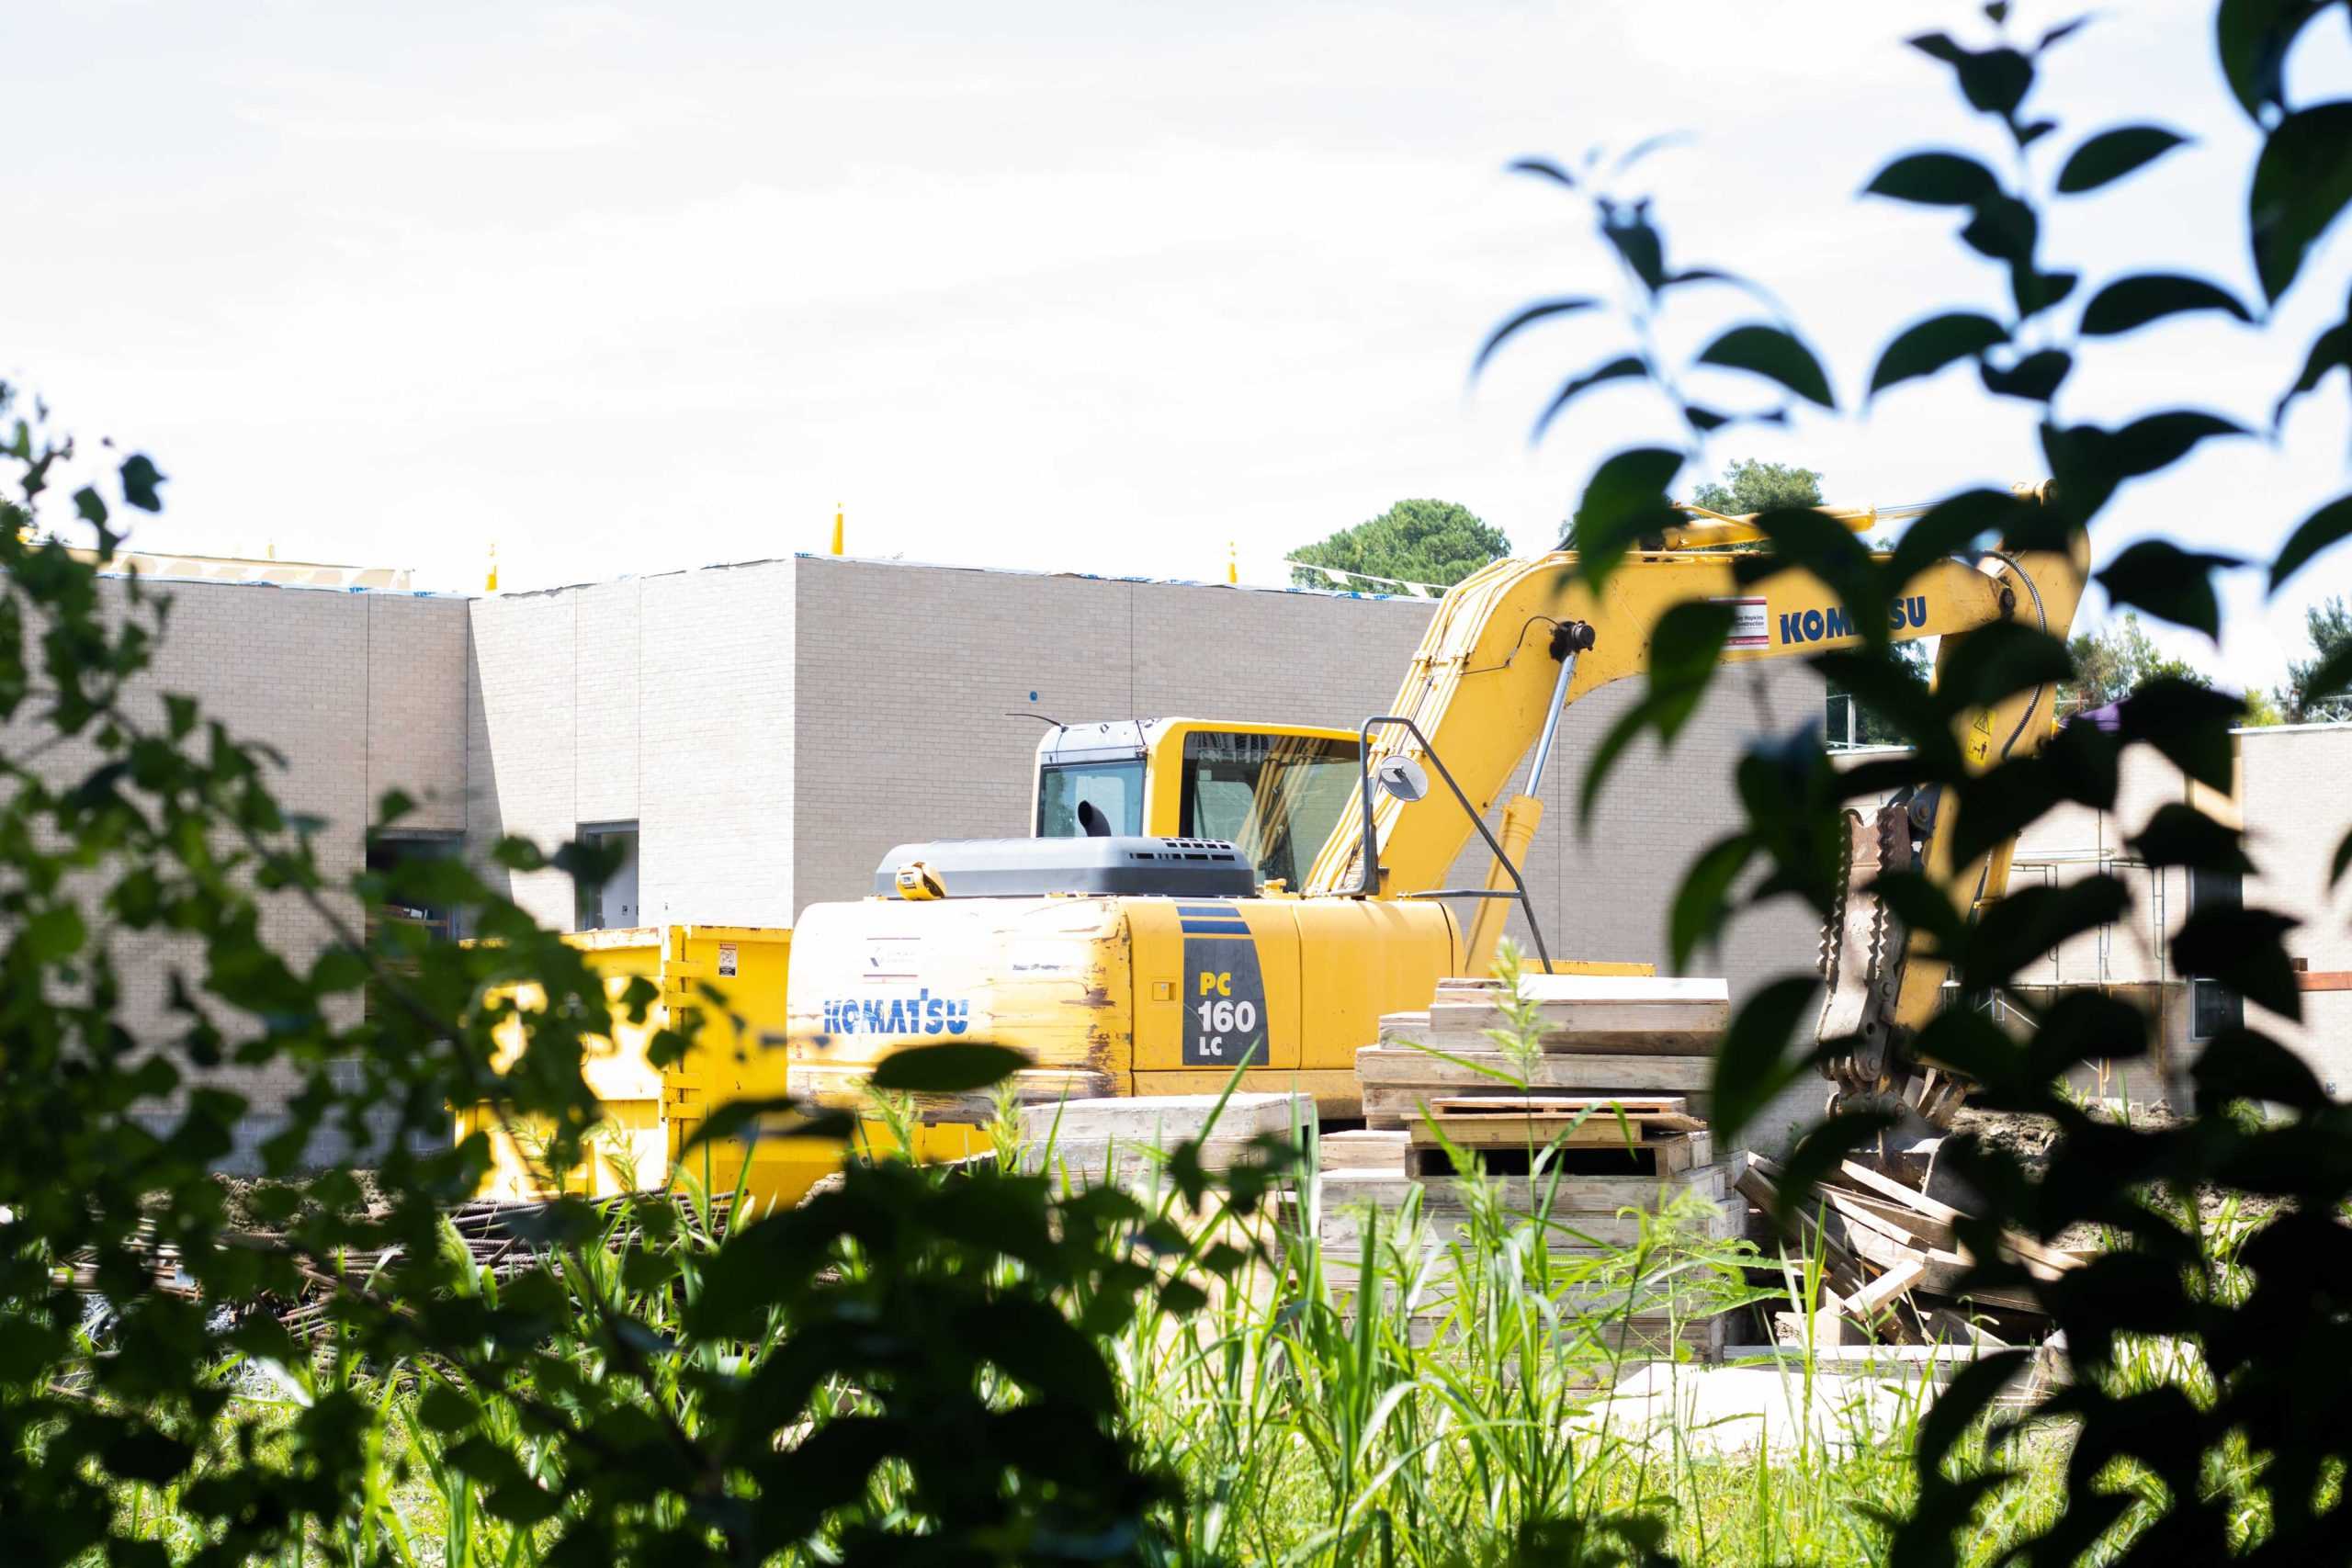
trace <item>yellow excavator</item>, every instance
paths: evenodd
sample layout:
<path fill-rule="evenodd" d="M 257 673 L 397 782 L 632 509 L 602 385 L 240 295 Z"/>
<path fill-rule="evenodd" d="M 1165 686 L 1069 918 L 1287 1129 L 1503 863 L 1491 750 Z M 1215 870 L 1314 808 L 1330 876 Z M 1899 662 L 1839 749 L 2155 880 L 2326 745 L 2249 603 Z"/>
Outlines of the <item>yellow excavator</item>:
<path fill-rule="evenodd" d="M 1351 730 L 1174 719 L 1059 725 L 1040 743 L 1034 838 L 903 844 L 884 856 L 869 899 L 809 907 L 794 928 L 786 1003 L 790 1089 L 818 1102 L 857 1108 L 874 1065 L 899 1048 L 959 1039 L 1011 1044 L 1030 1059 L 1019 1083 L 1023 1099 L 1214 1092 L 1243 1064 L 1243 1088 L 1311 1091 L 1327 1120 L 1359 1112 L 1354 1051 L 1375 1039 L 1381 1014 L 1428 1006 L 1442 976 L 1487 973 L 1512 904 L 1524 910 L 1538 968 L 1646 973 L 1647 965 L 1573 964 L 1551 954 L 1517 868 L 1541 821 L 1539 793 L 1568 706 L 1595 689 L 1646 671 L 1661 617 L 1699 599 L 1730 606 L 1726 662 L 1808 655 L 1860 641 L 1835 592 L 1793 569 L 1744 585 L 1725 547 L 1763 538 L 1752 521 L 1684 509 L 1690 520 L 1626 558 L 1596 597 L 1567 551 L 1491 563 L 1449 592 L 1388 711 Z M 2009 845 L 1966 867 L 1951 863 L 1951 822 L 1927 799 L 1899 801 L 1857 825 L 1850 885 L 1823 945 L 1829 987 L 1820 1032 L 1864 1042 L 1831 1072 L 1842 1092 L 1893 1096 L 1937 1121 L 1948 1120 L 1962 1089 L 1905 1059 L 1901 1040 L 1934 1014 L 1946 976 L 1863 890 L 1882 864 L 1909 856 L 1970 913 L 2006 888 Z M 1974 630 L 2012 620 L 2065 637 L 2086 577 L 2087 545 L 1939 560 L 1907 584 L 1889 614 L 1894 640 L 1942 637 L 1939 668 Z M 2042 685 L 1962 718 L 1962 745 L 1978 769 L 2037 750 L 2052 731 L 2055 692 Z M 1483 836 L 1491 864 L 1483 886 L 1448 888 L 1445 878 L 1474 835 Z M 1867 509 L 1830 513 L 1855 533 L 1870 533 L 1895 513 Z M 1498 832 L 1486 819 L 1532 747 L 1524 792 L 1504 803 Z M 951 1121 L 981 1111 L 949 1102 L 934 1112 Z"/>

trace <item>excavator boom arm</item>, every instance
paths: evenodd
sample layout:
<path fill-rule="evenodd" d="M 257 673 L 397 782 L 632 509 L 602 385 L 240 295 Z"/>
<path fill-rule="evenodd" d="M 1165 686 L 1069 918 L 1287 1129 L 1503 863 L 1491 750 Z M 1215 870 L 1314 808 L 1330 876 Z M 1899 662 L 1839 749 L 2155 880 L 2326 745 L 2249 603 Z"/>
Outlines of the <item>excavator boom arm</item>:
<path fill-rule="evenodd" d="M 1805 655 L 1860 642 L 1836 594 L 1816 578 L 1792 569 L 1750 585 L 1737 581 L 1732 554 L 1683 552 L 1639 554 L 1619 566 L 1598 598 L 1576 574 L 1573 552 L 1494 562 L 1450 592 L 1425 636 L 1390 712 L 1410 717 L 1482 815 L 1491 810 L 1562 698 L 1567 704 L 1648 669 L 1659 620 L 1674 606 L 1698 599 L 1731 604 L 1735 618 L 1725 662 Z M 2012 615 L 2064 637 L 2080 595 L 2084 562 L 2065 553 L 2030 552 L 1984 563 L 1939 561 L 1907 585 L 1889 614 L 1894 639 L 1954 638 Z M 1384 796 L 1375 801 L 1373 840 L 1381 863 L 1373 886 L 1383 897 L 1439 888 L 1475 830 L 1447 791 L 1410 803 Z M 2030 750 L 2048 731 L 2050 696 L 2035 692 L 1964 720 L 1972 761 L 1985 767 L 2020 746 Z M 1305 892 L 1345 895 L 1365 889 L 1362 823 L 1346 820 L 1329 838 L 1306 880 Z M 1591 640 L 1560 694 L 1553 630 L 1573 623 L 1590 626 Z M 1411 732 L 1396 726 L 1374 736 L 1372 761 L 1420 750 Z M 1997 896 L 1989 880 L 1972 897 Z"/>

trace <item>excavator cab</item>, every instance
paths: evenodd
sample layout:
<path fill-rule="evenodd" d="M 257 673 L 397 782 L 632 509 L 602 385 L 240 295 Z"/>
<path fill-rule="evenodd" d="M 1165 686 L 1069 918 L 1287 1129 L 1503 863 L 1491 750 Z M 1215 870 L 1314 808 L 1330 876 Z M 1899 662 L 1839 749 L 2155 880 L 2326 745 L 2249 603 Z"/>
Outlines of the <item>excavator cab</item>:
<path fill-rule="evenodd" d="M 1130 837 L 1218 840 L 1233 844 L 1253 866 L 1259 885 L 1295 890 L 1313 856 L 1358 800 L 1360 737 L 1351 730 L 1276 725 L 1217 723 L 1181 717 L 1059 725 L 1039 741 L 1033 831 L 1037 838 Z"/>

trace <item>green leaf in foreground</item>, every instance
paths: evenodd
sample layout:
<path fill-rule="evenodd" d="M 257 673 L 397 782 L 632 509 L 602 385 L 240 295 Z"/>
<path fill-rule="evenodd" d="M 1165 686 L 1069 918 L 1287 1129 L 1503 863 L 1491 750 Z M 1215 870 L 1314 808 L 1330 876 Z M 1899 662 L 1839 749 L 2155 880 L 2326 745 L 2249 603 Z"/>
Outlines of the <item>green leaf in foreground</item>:
<path fill-rule="evenodd" d="M 2315 556 L 2352 534 L 2352 494 L 2324 504 L 2297 526 L 2273 562 L 2269 573 L 2269 589 L 2274 592 Z"/>
<path fill-rule="evenodd" d="M 1751 324 L 1734 328 L 1718 337 L 1698 357 L 1698 363 L 1744 370 L 1763 377 L 1828 410 L 1836 406 L 1826 375 L 1815 355 L 1793 333 L 1775 326 Z"/>
<path fill-rule="evenodd" d="M 2143 274 L 2120 278 L 2103 288 L 2085 307 L 2080 330 L 2086 335 L 2118 335 L 2171 315 L 2200 311 L 2219 311 L 2244 322 L 2252 322 L 2252 313 L 2234 296 L 2206 279 L 2177 274 Z"/>
<path fill-rule="evenodd" d="M 2286 116 L 2271 132 L 2257 161 L 2248 197 L 2248 224 L 2256 270 L 2267 299 L 2277 302 L 2293 283 L 2309 251 L 2332 224 L 2352 195 L 2352 101 L 2335 101 Z"/>
<path fill-rule="evenodd" d="M 2172 955 L 2179 973 L 2220 982 L 2249 1000 L 2290 1019 L 2301 1018 L 2301 1000 L 2298 982 L 2281 942 L 2285 934 L 2301 922 L 2269 910 L 2213 903 L 2191 911 L 2172 940 Z"/>
<path fill-rule="evenodd" d="M 2068 157 L 2054 186 L 2061 195 L 2083 194 L 2103 186 L 2132 173 L 2187 141 L 2186 137 L 2152 124 L 2119 128 L 2097 134 L 2084 142 Z"/>
<path fill-rule="evenodd" d="M 884 1091 L 926 1093 L 965 1093 L 1001 1082 L 1028 1064 L 1025 1054 L 1006 1046 L 977 1043 L 948 1043 L 940 1044 L 903 1048 L 882 1059 L 870 1077 L 874 1088 Z"/>
<path fill-rule="evenodd" d="M 166 478 L 145 454 L 134 454 L 120 466 L 120 477 L 126 500 L 133 506 L 151 512 L 161 512 L 162 506 L 158 488 Z"/>
<path fill-rule="evenodd" d="M 1736 1013 L 1718 1051 L 1713 1080 L 1713 1123 L 1722 1138 L 1732 1140 L 1777 1094 L 1807 1067 L 1804 1056 L 1790 1058 L 1787 1048 L 1804 1017 L 1811 1012 L 1819 986 L 1812 976 L 1792 975 L 1771 981 L 1753 994 Z"/>
<path fill-rule="evenodd" d="M 2211 579 L 2211 572 L 2245 564 L 2240 558 L 2184 550 L 2162 539 L 2145 539 L 2130 546 L 2096 576 L 2116 605 L 2136 605 L 2159 617 L 2219 637 L 2220 606 Z"/>
<path fill-rule="evenodd" d="M 1882 169 L 1865 187 L 1866 193 L 1922 205 L 1973 207 L 2000 194 L 2000 186 L 1993 173 L 1974 158 L 1949 152 L 1920 152 L 1899 157 Z"/>
<path fill-rule="evenodd" d="M 1938 315 L 1907 327 L 1889 343 L 1880 357 L 1869 388 L 1871 395 L 1905 380 L 1928 376 L 1957 361 L 1976 356 L 2008 340 L 2009 333 L 2001 323 L 1979 312 L 1959 311 Z"/>

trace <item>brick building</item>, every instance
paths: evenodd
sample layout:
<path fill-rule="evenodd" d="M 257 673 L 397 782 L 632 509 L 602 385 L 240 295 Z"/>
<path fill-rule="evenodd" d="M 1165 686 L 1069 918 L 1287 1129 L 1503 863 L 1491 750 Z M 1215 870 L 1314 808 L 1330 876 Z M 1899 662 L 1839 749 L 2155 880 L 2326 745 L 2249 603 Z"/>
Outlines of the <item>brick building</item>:
<path fill-rule="evenodd" d="M 331 874 L 360 866 L 375 801 L 396 786 L 421 805 L 374 853 L 472 853 L 511 832 L 551 844 L 584 832 L 620 836 L 634 851 L 631 869 L 588 905 L 559 873 L 514 877 L 510 891 L 542 920 L 560 926 L 683 921 L 787 926 L 809 902 L 864 897 L 881 853 L 906 840 L 1025 833 L 1038 713 L 1064 721 L 1157 715 L 1353 726 L 1387 705 L 1430 617 L 1432 602 L 801 557 L 484 599 L 198 580 L 164 584 L 175 603 L 153 687 L 193 694 L 238 733 L 275 744 L 289 761 L 279 788 L 290 807 L 329 821 L 322 850 Z M 1577 705 L 1545 783 L 1546 823 L 1523 869 L 1555 954 L 1667 962 L 1664 911 L 1691 854 L 1734 826 L 1731 764 L 1751 736 L 1817 717 L 1818 680 L 1793 660 L 1729 671 L 1669 753 L 1646 741 L 1623 761 L 1584 833 L 1574 803 L 1589 748 L 1637 693 L 1628 682 Z M 2352 730 L 2249 737 L 2244 809 L 2305 904 L 2320 909 L 2324 852 L 2301 820 L 2324 797 L 2336 836 L 2352 808 L 2310 785 L 2352 765 Z M 1815 933 L 1793 908 L 1747 918 L 1696 969 L 1728 976 L 1737 996 L 1770 976 L 1811 965 Z M 2352 966 L 2340 918 L 2305 928 L 2314 966 Z M 273 934 L 299 951 L 325 940 L 309 914 L 274 910 Z M 1782 1127 L 1819 1109 L 1819 1087 L 1804 1084 L 1772 1120 Z M 162 954 L 141 1010 L 162 1006 Z M 1484 864 L 1466 852 L 1457 877 L 1482 880 Z"/>

